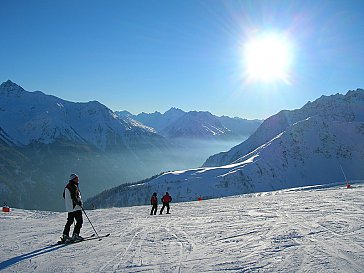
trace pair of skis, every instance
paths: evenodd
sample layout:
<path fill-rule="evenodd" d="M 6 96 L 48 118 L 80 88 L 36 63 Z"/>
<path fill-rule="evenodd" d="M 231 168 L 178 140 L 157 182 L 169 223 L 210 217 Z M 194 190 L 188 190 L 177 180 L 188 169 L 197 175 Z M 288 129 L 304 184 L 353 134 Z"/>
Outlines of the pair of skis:
<path fill-rule="evenodd" d="M 58 244 L 65 244 L 65 245 L 78 243 L 86 241 L 94 240 L 96 239 L 101 240 L 103 238 L 111 236 L 109 232 L 108 234 L 100 236 L 96 236 L 96 234 L 93 234 L 89 236 L 83 238 L 83 240 L 67 240 L 65 241 L 61 240 L 56 243 Z"/>
<path fill-rule="evenodd" d="M 59 244 L 72 244 L 87 241 L 96 239 L 100 240 L 105 237 L 107 237 L 111 234 L 109 233 L 105 235 L 99 236 L 97 232 L 89 218 L 87 214 L 82 205 L 80 205 L 82 210 L 87 218 L 93 229 L 95 233 L 90 236 L 86 237 L 81 240 L 69 240 L 63 241 L 61 237 L 61 240 L 56 243 Z M 96 235 L 98 236 L 95 236 Z"/>

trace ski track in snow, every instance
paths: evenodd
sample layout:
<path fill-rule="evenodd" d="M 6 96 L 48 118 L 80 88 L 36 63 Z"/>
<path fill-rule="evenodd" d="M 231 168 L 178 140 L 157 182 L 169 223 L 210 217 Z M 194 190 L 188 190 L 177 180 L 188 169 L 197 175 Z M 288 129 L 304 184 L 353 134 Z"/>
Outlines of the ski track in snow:
<path fill-rule="evenodd" d="M 72 245 L 53 245 L 61 234 L 66 220 L 66 213 L 21 210 L 16 208 L 10 213 L 1 213 L 0 272 L 197 272 L 347 272 L 364 272 L 364 184 L 357 184 L 352 190 L 339 187 L 294 191 L 281 191 L 186 203 L 171 203 L 171 215 L 149 215 L 150 207 L 145 206 L 87 211 L 88 216 L 100 235 L 110 233 L 110 237 L 101 240 L 94 240 Z M 93 234 L 93 230 L 85 216 L 84 225 L 81 231 L 83 235 Z"/>

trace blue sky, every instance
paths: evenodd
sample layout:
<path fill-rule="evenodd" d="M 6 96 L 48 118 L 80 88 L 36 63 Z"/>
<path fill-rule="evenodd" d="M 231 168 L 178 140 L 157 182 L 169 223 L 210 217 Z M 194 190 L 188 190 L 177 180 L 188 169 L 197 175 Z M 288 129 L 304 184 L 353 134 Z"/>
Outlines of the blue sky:
<path fill-rule="evenodd" d="M 364 88 L 364 1 L 341 0 L 301 1 L 222 1 L 210 0 L 156 1 L 150 0 L 126 1 L 96 1 L 0 0 L 0 81 L 12 80 L 30 91 L 39 90 L 70 101 L 86 101 L 97 100 L 114 110 L 127 110 L 135 114 L 142 112 L 166 111 L 171 107 L 177 107 L 186 111 L 193 110 L 209 111 L 217 115 L 239 116 L 245 118 L 265 118 L 283 109 L 295 109 L 323 95 L 342 93 L 352 89 Z M 290 39 L 292 59 L 289 71 L 289 81 L 264 82 L 247 80 L 242 49 L 252 33 L 273 32 L 283 34 Z"/>

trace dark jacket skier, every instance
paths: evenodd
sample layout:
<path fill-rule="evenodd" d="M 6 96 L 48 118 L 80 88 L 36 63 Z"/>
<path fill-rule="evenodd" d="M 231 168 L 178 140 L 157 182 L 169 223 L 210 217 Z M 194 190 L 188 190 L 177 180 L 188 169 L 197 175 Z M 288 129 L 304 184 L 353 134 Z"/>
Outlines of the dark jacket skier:
<path fill-rule="evenodd" d="M 63 196 L 65 200 L 66 211 L 68 212 L 68 216 L 66 224 L 63 232 L 62 241 L 73 240 L 73 241 L 80 240 L 84 240 L 79 234 L 83 223 L 82 210 L 82 203 L 81 194 L 78 186 L 79 182 L 79 177 L 75 174 L 71 174 L 69 182 L 64 189 Z M 74 221 L 76 219 L 76 224 L 74 228 L 72 238 L 69 237 L 70 228 Z"/>
<path fill-rule="evenodd" d="M 151 202 L 152 208 L 150 214 L 150 215 L 154 215 L 152 214 L 156 215 L 158 205 L 158 201 L 157 194 L 158 193 L 154 192 L 151 198 Z"/>
<path fill-rule="evenodd" d="M 172 198 L 169 194 L 167 191 L 166 193 L 161 199 L 161 200 L 163 204 L 163 205 L 160 211 L 160 213 L 161 215 L 165 207 L 167 208 L 167 214 L 171 214 L 169 212 L 170 208 L 169 204 L 172 200 Z"/>

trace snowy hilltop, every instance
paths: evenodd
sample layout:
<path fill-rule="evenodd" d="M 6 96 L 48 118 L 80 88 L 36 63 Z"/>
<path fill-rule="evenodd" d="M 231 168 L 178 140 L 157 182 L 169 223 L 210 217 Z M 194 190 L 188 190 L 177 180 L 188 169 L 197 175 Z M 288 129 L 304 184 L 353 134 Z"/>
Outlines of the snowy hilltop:
<path fill-rule="evenodd" d="M 125 273 L 144 272 L 252 272 L 335 272 L 356 273 L 363 272 L 364 264 L 364 206 L 364 183 L 354 185 L 350 190 L 343 187 L 322 187 L 269 192 L 208 200 L 180 203 L 171 203 L 171 215 L 149 215 L 150 206 L 140 206 L 87 211 L 88 216 L 100 236 L 110 232 L 110 236 L 99 241 L 97 239 L 69 245 L 55 245 L 61 234 L 67 217 L 67 213 L 62 213 L 14 209 L 11 213 L 0 213 L 2 237 L 0 241 L 0 271 L 5 273 L 16 272 L 76 272 L 80 273 L 97 272 L 121 272 Z M 85 216 L 81 235 L 86 236 L 95 233 Z"/>
<path fill-rule="evenodd" d="M 351 91 L 344 95 L 336 95 L 328 97 L 323 97 L 297 110 L 291 111 L 283 111 L 267 119 L 249 139 L 225 153 L 211 157 L 207 162 L 204 167 L 164 173 L 152 179 L 128 186 L 124 185 L 111 189 L 89 200 L 88 204 L 98 207 L 124 206 L 148 204 L 150 192 L 162 193 L 167 190 L 173 195 L 175 201 L 191 201 L 201 197 L 205 199 L 249 193 L 320 184 L 337 183 L 346 181 L 340 168 L 344 170 L 348 179 L 355 180 L 364 179 L 364 112 L 364 90 L 360 90 Z"/>

